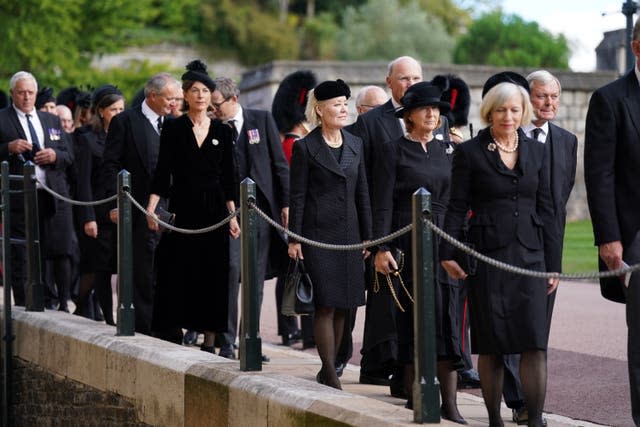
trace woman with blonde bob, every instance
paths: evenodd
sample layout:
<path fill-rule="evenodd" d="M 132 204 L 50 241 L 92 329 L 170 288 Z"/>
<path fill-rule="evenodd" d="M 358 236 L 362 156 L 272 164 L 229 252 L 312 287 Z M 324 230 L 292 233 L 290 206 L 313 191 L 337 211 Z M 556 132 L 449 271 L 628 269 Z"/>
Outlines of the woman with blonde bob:
<path fill-rule="evenodd" d="M 316 127 L 305 137 L 297 141 L 293 148 L 290 173 L 290 208 L 289 229 L 293 232 L 316 241 L 334 244 L 353 244 L 369 240 L 371 233 L 371 214 L 361 139 L 342 130 L 348 119 L 347 101 L 350 96 L 350 88 L 340 79 L 321 83 L 309 93 L 306 115 L 310 123 Z M 288 255 L 293 259 L 304 259 L 306 270 L 313 281 L 315 310 L 313 330 L 318 352 L 322 362 L 322 367 L 316 378 L 319 383 L 340 389 L 341 385 L 335 369 L 336 352 L 342 337 L 346 312 L 365 303 L 363 265 L 363 258 L 369 253 L 365 251 L 331 251 L 300 243 L 289 237 Z"/>
<path fill-rule="evenodd" d="M 555 225 L 548 173 L 545 167 L 545 150 L 543 145 L 526 137 L 520 126 L 528 122 L 532 113 L 526 80 L 516 73 L 504 72 L 491 77 L 484 85 L 480 114 L 487 126 L 474 138 L 459 145 L 454 155 L 450 199 L 445 220 L 445 231 L 458 239 L 462 239 L 465 216 L 472 210 L 467 238 L 479 252 L 505 263 L 530 270 L 556 272 L 560 270 L 557 239 L 562 238 Z M 546 389 L 546 352 L 548 341 L 547 314 L 547 295 L 556 291 L 558 279 L 540 279 L 508 272 L 481 262 L 471 277 L 456 261 L 455 250 L 448 242 L 440 245 L 441 263 L 451 277 L 468 280 L 472 340 L 472 352 L 479 354 L 478 365 L 483 396 L 488 413 L 490 426 L 503 426 L 500 411 L 503 380 L 503 354 L 521 354 L 520 375 L 528 411 L 528 426 L 541 426 Z"/>

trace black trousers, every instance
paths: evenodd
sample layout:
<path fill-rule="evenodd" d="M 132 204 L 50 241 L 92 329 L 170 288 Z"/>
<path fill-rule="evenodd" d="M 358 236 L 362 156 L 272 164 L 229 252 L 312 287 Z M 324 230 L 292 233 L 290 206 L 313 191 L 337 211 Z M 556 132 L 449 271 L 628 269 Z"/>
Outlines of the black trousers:
<path fill-rule="evenodd" d="M 626 317 L 628 329 L 628 363 L 632 416 L 636 426 L 640 425 L 640 273 L 635 272 L 631 275 L 629 287 L 625 289 L 626 293 Z M 623 255 L 623 259 L 627 264 L 632 265 L 640 262 L 640 233 L 638 233 L 632 242 L 624 248 Z"/>
<path fill-rule="evenodd" d="M 151 335 L 151 326 L 153 310 L 153 299 L 155 282 L 154 265 L 154 258 L 155 250 L 160 240 L 161 233 L 152 231 L 148 227 L 145 215 L 141 214 L 134 216 L 132 229 L 133 239 L 133 275 L 134 287 L 133 292 L 135 312 L 135 331 L 142 334 Z"/>

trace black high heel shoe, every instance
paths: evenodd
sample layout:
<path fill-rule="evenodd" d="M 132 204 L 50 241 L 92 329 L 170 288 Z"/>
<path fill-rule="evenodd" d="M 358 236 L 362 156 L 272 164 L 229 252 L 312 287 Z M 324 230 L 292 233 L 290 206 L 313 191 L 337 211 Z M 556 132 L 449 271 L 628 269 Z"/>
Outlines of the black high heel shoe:
<path fill-rule="evenodd" d="M 455 418 L 449 415 L 445 409 L 443 404 L 440 409 L 441 414 L 441 418 L 459 424 L 463 425 L 467 425 L 469 423 L 461 416 Z"/>

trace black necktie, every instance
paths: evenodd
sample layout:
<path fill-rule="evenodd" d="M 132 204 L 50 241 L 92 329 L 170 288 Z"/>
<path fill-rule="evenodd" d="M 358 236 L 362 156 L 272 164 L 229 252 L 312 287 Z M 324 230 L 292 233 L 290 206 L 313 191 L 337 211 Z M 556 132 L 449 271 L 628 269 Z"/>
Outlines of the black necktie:
<path fill-rule="evenodd" d="M 28 160 L 32 159 L 34 154 L 38 152 L 41 148 L 37 134 L 31 120 L 31 114 L 26 114 L 29 132 L 31 137 L 32 148 L 31 152 L 28 157 L 31 157 Z"/>
<path fill-rule="evenodd" d="M 532 138 L 537 141 L 540 134 L 543 131 L 540 128 L 536 127 L 532 130 Z"/>
<path fill-rule="evenodd" d="M 162 129 L 163 123 L 163 118 L 162 116 L 158 116 L 157 121 L 157 127 L 158 133 L 160 133 Z"/>
<path fill-rule="evenodd" d="M 237 141 L 238 137 L 238 132 L 236 127 L 235 120 L 232 119 L 227 122 L 231 128 L 233 142 L 235 143 Z"/>

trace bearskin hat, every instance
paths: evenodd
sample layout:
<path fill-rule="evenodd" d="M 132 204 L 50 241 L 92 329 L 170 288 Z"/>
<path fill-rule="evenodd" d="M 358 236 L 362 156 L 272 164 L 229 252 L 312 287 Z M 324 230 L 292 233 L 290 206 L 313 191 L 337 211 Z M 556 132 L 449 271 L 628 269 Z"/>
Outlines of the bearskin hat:
<path fill-rule="evenodd" d="M 433 78 L 431 83 L 439 87 L 443 90 L 442 99 L 450 104 L 451 108 L 447 116 L 451 126 L 457 127 L 467 125 L 471 99 L 470 90 L 467 84 L 458 76 L 451 74 L 445 75 L 438 75 Z"/>
<path fill-rule="evenodd" d="M 282 81 L 279 86 L 274 97 L 271 111 L 279 131 L 284 134 L 290 131 L 295 125 L 305 121 L 305 110 L 308 96 L 308 92 L 316 86 L 317 82 L 315 74 L 309 70 L 300 70 L 286 76 Z"/>

